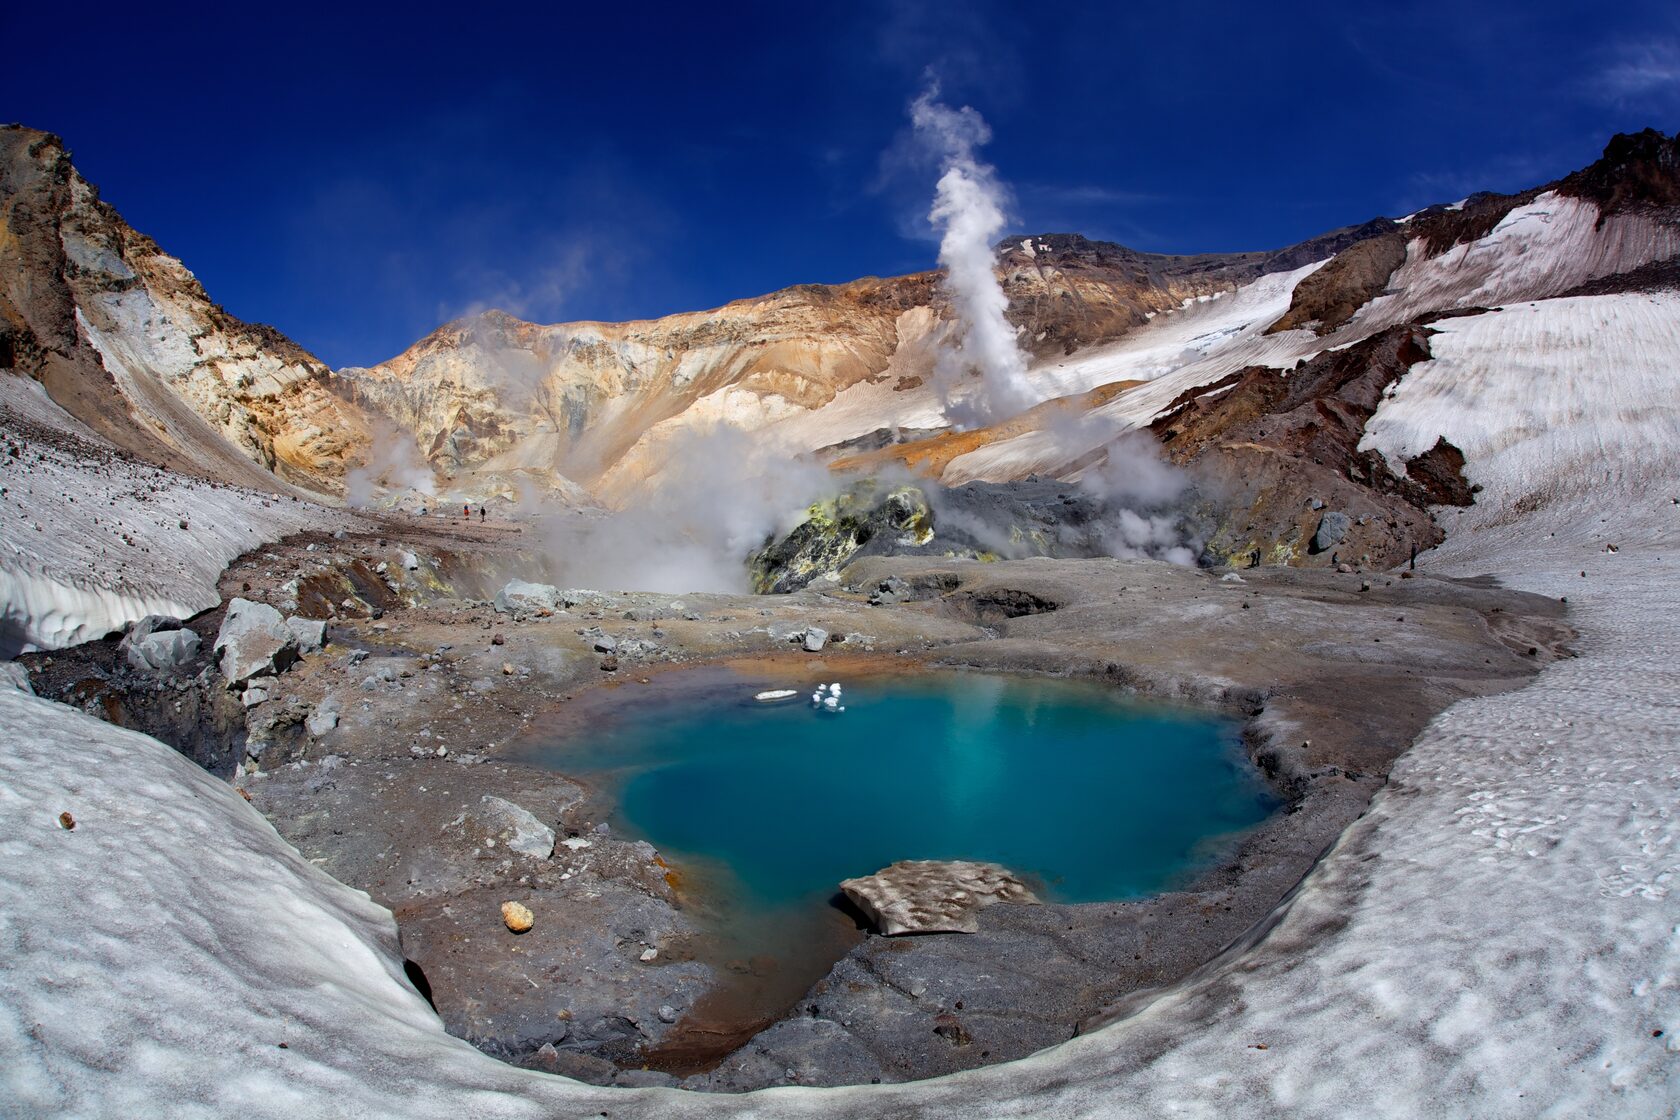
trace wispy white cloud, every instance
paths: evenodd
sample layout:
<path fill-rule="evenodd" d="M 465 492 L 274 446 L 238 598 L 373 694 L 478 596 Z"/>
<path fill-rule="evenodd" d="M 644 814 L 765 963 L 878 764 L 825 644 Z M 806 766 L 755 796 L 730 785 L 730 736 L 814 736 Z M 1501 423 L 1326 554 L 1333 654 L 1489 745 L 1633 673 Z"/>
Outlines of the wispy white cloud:
<path fill-rule="evenodd" d="M 1588 92 L 1600 100 L 1623 107 L 1634 108 L 1648 106 L 1653 109 L 1666 109 L 1680 103 L 1680 36 L 1636 42 L 1621 42 L 1608 50 L 1603 65 L 1588 81 Z"/>
<path fill-rule="evenodd" d="M 1452 203 L 1478 192 L 1515 192 L 1539 185 L 1556 177 L 1560 173 L 1557 153 L 1520 152 L 1491 156 L 1471 166 L 1446 170 L 1416 172 L 1408 177 L 1406 186 L 1395 204 L 1396 214 L 1409 213 L 1436 203 Z"/>
<path fill-rule="evenodd" d="M 1166 196 L 1155 193 L 1129 190 L 1093 184 L 1061 184 L 1038 182 L 1021 184 L 1017 189 L 1020 196 L 1026 201 L 1042 201 L 1049 204 L 1066 206 L 1113 207 L 1131 207 L 1152 205 L 1167 201 Z"/>

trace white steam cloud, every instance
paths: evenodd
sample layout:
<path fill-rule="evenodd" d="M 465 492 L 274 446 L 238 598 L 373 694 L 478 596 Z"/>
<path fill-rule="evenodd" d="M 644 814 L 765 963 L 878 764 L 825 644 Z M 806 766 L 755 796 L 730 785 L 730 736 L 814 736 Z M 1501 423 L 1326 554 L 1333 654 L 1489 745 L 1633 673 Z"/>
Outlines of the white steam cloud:
<path fill-rule="evenodd" d="M 1160 458 L 1157 444 L 1148 434 L 1131 431 L 1111 441 L 1105 450 L 1103 461 L 1080 473 L 1079 488 L 1101 500 L 1107 511 L 1098 528 L 1104 553 L 1119 558 L 1153 558 L 1193 567 L 1203 549 L 1203 542 L 1186 520 L 1183 501 L 1192 483 L 1184 471 Z"/>
<path fill-rule="evenodd" d="M 410 434 L 387 422 L 376 422 L 372 427 L 370 444 L 362 464 L 347 472 L 345 480 L 346 504 L 352 508 L 362 508 L 376 504 L 382 496 L 391 503 L 401 505 L 408 499 L 422 505 L 439 492 L 434 472 L 421 457 Z"/>
<path fill-rule="evenodd" d="M 783 535 L 803 520 L 807 506 L 834 493 L 835 483 L 827 468 L 774 455 L 746 431 L 722 425 L 706 431 L 685 432 L 675 437 L 660 472 L 648 481 L 625 508 L 606 512 L 565 512 L 546 519 L 543 529 L 554 577 L 571 586 L 679 594 L 699 592 L 745 593 L 751 590 L 747 559 L 772 535 Z"/>
<path fill-rule="evenodd" d="M 989 126 L 973 107 L 951 108 L 938 100 L 939 88 L 934 83 L 912 102 L 911 115 L 917 139 L 936 155 L 942 169 L 928 221 L 941 233 L 939 261 L 947 269 L 947 286 L 960 326 L 960 349 L 942 353 L 936 368 L 946 399 L 946 417 L 961 428 L 1005 420 L 1036 402 L 1026 376 L 1026 359 L 1016 343 L 1016 333 L 1006 317 L 1008 302 L 994 271 L 993 242 L 1004 229 L 1007 192 L 991 166 L 980 161 L 976 153 L 991 137 Z M 972 373 L 979 374 L 979 392 L 957 395 Z"/>

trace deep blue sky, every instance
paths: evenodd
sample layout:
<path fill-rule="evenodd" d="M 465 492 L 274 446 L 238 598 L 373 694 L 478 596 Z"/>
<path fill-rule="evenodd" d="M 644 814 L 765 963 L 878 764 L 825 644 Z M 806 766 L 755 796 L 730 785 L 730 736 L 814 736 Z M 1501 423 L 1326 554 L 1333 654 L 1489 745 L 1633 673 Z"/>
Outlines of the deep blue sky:
<path fill-rule="evenodd" d="M 1614 130 L 1680 127 L 1680 6 L 1664 2 L 1304 4 L 877 3 L 748 5 L 407 5 L 379 14 L 345 5 L 215 6 L 193 14 L 158 5 L 0 5 L 0 116 L 62 134 L 82 171 L 131 222 L 181 258 L 232 313 L 278 326 L 335 366 L 389 358 L 446 319 L 493 304 L 538 321 L 645 317 L 704 307 L 790 285 L 928 268 L 936 255 L 922 222 L 932 177 L 903 157 L 906 108 L 931 66 L 950 100 L 979 108 L 996 134 L 986 153 L 1015 191 L 1015 230 L 1076 231 L 1160 252 L 1279 247 L 1328 228 L 1489 189 L 1522 189 L 1591 161 Z"/>

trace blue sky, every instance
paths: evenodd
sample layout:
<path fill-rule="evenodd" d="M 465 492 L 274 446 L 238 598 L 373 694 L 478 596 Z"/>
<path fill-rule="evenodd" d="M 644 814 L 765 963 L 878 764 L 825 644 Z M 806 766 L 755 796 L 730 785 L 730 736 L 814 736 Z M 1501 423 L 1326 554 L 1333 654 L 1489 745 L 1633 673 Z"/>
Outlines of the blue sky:
<path fill-rule="evenodd" d="M 924 223 L 932 175 L 908 147 L 906 107 L 932 71 L 951 102 L 976 106 L 995 132 L 986 154 L 1013 189 L 1015 230 L 1083 233 L 1158 252 L 1275 248 L 1332 227 L 1485 190 L 1519 190 L 1592 161 L 1613 131 L 1680 128 L 1680 8 L 1669 2 L 1304 4 L 1203 1 L 1192 5 L 853 3 L 841 4 L 619 5 L 407 5 L 387 11 L 327 5 L 193 11 L 165 6 L 3 6 L 0 116 L 62 134 L 83 171 L 130 222 L 184 260 L 233 314 L 278 326 L 334 366 L 382 361 L 453 316 L 494 305 L 538 321 L 640 318 L 715 305 L 788 285 L 930 268 L 936 252 Z"/>

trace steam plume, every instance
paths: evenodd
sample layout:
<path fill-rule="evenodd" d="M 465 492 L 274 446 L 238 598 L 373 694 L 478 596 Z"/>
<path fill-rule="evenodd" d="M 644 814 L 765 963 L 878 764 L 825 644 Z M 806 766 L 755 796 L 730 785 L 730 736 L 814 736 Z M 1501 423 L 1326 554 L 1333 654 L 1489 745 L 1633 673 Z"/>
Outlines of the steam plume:
<path fill-rule="evenodd" d="M 995 274 L 992 242 L 1004 229 L 1007 192 L 991 166 L 980 161 L 975 150 L 989 141 L 991 133 L 982 116 L 970 106 L 954 110 L 938 100 L 939 87 L 932 83 L 910 106 L 916 137 L 937 156 L 942 170 L 928 221 L 941 232 L 939 261 L 947 269 L 947 287 L 960 323 L 960 350 L 942 355 L 938 370 L 947 397 L 945 415 L 963 428 L 1006 419 L 1036 402 L 1026 378 L 1026 360 L 1016 343 L 1015 331 L 1006 318 L 1007 299 Z M 980 377 L 979 393 L 953 399 L 952 392 L 960 378 L 974 370 Z"/>

